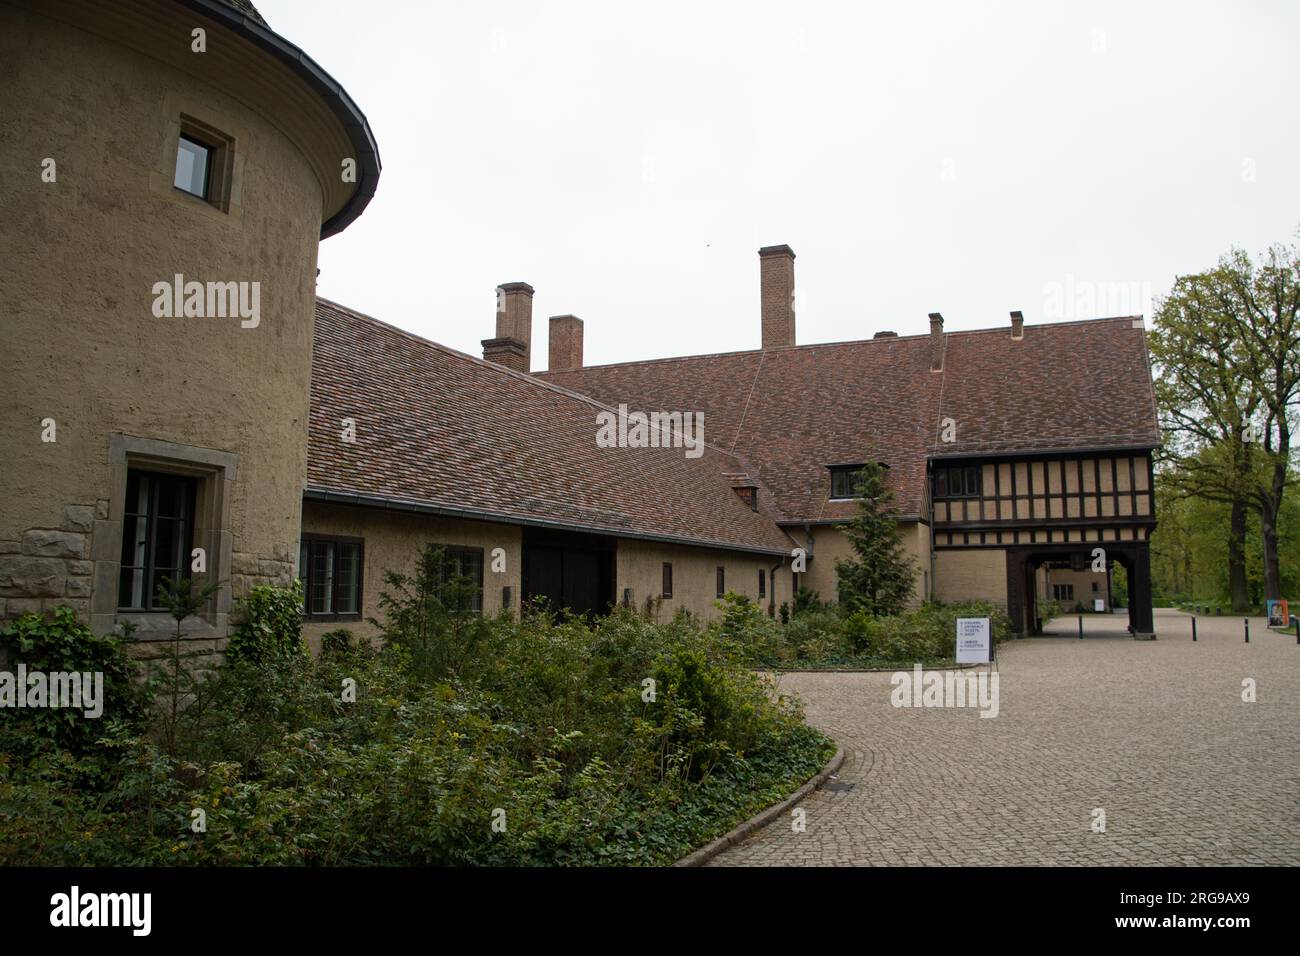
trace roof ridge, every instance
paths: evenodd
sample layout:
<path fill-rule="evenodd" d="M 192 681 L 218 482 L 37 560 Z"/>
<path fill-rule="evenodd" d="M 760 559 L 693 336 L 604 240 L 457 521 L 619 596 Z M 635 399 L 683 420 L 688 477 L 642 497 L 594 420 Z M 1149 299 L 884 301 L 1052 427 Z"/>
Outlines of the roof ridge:
<path fill-rule="evenodd" d="M 769 353 L 791 352 L 823 348 L 836 348 L 929 339 L 930 332 L 914 334 L 823 342 L 764 349 L 750 349 L 639 359 L 595 365 L 584 365 L 576 369 L 544 370 L 539 375 L 559 374 L 600 369 L 609 369 L 674 362 L 690 359 L 724 358 L 757 354 L 763 356 Z M 1124 321 L 1144 320 L 1144 315 L 1103 316 L 1081 319 L 1041 322 L 1023 326 L 1027 330 Z M 946 331 L 945 335 L 968 335 L 1009 332 L 1010 326 L 999 325 L 973 329 L 955 329 Z"/>

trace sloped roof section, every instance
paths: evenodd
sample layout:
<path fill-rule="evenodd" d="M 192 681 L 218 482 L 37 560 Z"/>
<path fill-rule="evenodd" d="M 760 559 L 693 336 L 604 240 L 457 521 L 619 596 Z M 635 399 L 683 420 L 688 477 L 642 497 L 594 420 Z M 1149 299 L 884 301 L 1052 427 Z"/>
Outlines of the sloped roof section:
<path fill-rule="evenodd" d="M 791 543 L 769 512 L 753 511 L 737 497 L 726 475 L 746 471 L 745 464 L 711 446 L 698 458 L 687 458 L 683 448 L 601 448 L 596 443 L 598 413 L 607 410 L 586 397 L 428 341 L 325 300 L 317 300 L 309 438 L 308 494 L 357 495 L 368 501 L 425 507 L 454 514 L 776 554 L 787 553 Z M 355 420 L 356 443 L 341 441 L 342 420 Z M 773 495 L 760 489 L 760 504 Z"/>
<path fill-rule="evenodd" d="M 1160 441 L 1144 326 L 1140 317 L 1121 317 L 1026 326 L 1022 342 L 1009 341 L 1006 334 L 957 332 L 948 336 L 941 417 L 953 419 L 954 442 L 941 442 L 937 433 L 931 450 L 937 455 L 994 453 L 1113 447 L 1155 447 Z"/>
<path fill-rule="evenodd" d="M 537 376 L 607 403 L 627 402 L 631 408 L 704 411 L 711 441 L 749 463 L 750 472 L 772 490 L 780 519 L 789 522 L 839 520 L 853 516 L 854 503 L 830 500 L 830 466 L 876 461 L 889 465 L 888 481 L 902 515 L 924 514 L 927 458 L 951 455 L 1046 451 L 1070 448 L 1155 446 L 1159 441 L 1144 333 L 1132 317 L 1025 327 L 1023 340 L 1012 340 L 1010 327 L 947 334 L 944 371 L 930 371 L 931 341 L 926 335 L 679 358 L 542 373 Z M 951 416 L 956 441 L 941 442 L 941 425 Z"/>

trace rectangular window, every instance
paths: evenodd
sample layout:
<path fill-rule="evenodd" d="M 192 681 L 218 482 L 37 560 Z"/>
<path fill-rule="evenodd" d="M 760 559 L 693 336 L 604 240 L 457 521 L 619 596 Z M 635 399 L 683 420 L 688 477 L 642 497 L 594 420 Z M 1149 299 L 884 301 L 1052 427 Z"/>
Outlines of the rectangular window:
<path fill-rule="evenodd" d="M 1063 601 L 1069 601 L 1074 599 L 1073 584 L 1057 584 L 1053 586 L 1053 596 L 1054 600 Z"/>
<path fill-rule="evenodd" d="M 668 562 L 664 562 L 662 566 L 662 597 L 670 600 L 673 596 L 673 573 L 672 564 Z"/>
<path fill-rule="evenodd" d="M 195 118 L 183 115 L 180 119 L 173 184 L 176 189 L 203 201 L 223 212 L 229 212 L 235 152 L 233 137 Z"/>
<path fill-rule="evenodd" d="M 362 580 L 364 547 L 362 539 L 311 535 L 304 535 L 300 543 L 299 573 L 304 589 L 304 612 L 310 618 L 321 620 L 360 620 L 362 608 Z"/>
<path fill-rule="evenodd" d="M 193 527 L 195 484 L 194 478 L 129 469 L 128 473 L 123 528 L 118 601 L 119 610 L 153 611 L 163 609 L 157 598 L 158 589 L 166 578 L 176 582 L 188 580 Z"/>
<path fill-rule="evenodd" d="M 767 596 L 766 595 L 766 574 L 765 569 L 759 569 L 758 594 L 760 598 Z"/>
<path fill-rule="evenodd" d="M 981 467 L 976 465 L 954 467 L 942 467 L 934 470 L 934 495 L 935 499 L 950 498 L 964 498 L 979 497 L 981 493 Z"/>
<path fill-rule="evenodd" d="M 721 599 L 725 593 L 725 570 L 723 566 L 716 567 L 716 596 Z"/>
<path fill-rule="evenodd" d="M 482 612 L 483 580 L 483 550 L 475 548 L 444 547 L 444 583 L 457 580 L 471 589 L 460 610 Z"/>
<path fill-rule="evenodd" d="M 859 497 L 860 484 L 856 479 L 859 468 L 832 468 L 831 473 L 831 499 L 845 499 Z"/>
<path fill-rule="evenodd" d="M 175 187 L 206 201 L 209 199 L 209 174 L 213 152 L 212 148 L 186 135 L 181 135 L 179 139 L 174 182 Z"/>

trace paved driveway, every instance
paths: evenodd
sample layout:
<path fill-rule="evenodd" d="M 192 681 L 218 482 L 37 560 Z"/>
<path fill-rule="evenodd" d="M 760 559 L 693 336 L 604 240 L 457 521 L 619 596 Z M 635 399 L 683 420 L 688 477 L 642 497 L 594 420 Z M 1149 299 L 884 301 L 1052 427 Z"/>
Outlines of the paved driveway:
<path fill-rule="evenodd" d="M 1242 619 L 1199 619 L 1198 643 L 1191 643 L 1189 616 L 1157 610 L 1157 642 L 1139 642 L 1120 634 L 1124 621 L 1087 616 L 1088 639 L 1061 636 L 1016 641 L 1002 647 L 999 664 L 1000 716 L 981 719 L 976 709 L 892 707 L 890 674 L 791 674 L 783 677 L 779 689 L 803 697 L 810 721 L 833 736 L 847 752 L 838 783 L 851 789 L 819 791 L 804 802 L 806 832 L 794 832 L 790 819 L 776 822 L 715 859 L 711 865 L 1106 865 L 1261 864 L 1300 865 L 1300 649 L 1293 636 L 1268 633 L 1262 619 L 1251 619 L 1251 644 L 1242 643 Z M 1257 681 L 1257 702 L 1242 702 L 1242 680 Z M 1105 833 L 1091 832 L 1095 808 L 1105 810 Z M 1077 635 L 1074 618 L 1057 628 Z"/>

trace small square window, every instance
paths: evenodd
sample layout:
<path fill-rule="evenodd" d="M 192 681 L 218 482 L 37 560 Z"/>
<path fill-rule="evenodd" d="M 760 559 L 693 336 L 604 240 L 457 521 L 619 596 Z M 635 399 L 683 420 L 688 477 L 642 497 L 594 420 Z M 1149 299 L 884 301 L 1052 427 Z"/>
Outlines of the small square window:
<path fill-rule="evenodd" d="M 181 115 L 179 124 L 173 184 L 175 189 L 194 197 L 223 212 L 229 212 L 233 178 L 235 149 L 233 138 L 219 130 L 192 117 Z"/>
<path fill-rule="evenodd" d="M 210 169 L 213 149 L 187 136 L 183 135 L 179 138 L 174 181 L 175 187 L 206 201 L 209 201 Z"/>
<path fill-rule="evenodd" d="M 831 468 L 831 499 L 848 499 L 860 496 L 861 484 L 858 476 L 859 468 Z"/>

